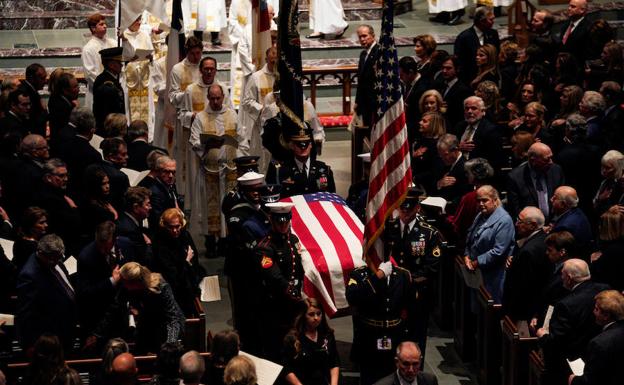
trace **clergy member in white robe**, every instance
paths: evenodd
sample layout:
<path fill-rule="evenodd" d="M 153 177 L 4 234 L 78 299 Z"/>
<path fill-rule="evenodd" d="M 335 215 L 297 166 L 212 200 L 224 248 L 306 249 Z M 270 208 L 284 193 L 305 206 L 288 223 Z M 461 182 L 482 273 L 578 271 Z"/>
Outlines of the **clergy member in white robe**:
<path fill-rule="evenodd" d="M 260 70 L 253 73 L 248 80 L 246 86 L 241 106 L 239 110 L 239 123 L 242 135 L 239 145 L 239 155 L 244 156 L 248 155 L 260 157 L 259 164 L 259 170 L 262 172 L 266 171 L 270 158 L 270 154 L 262 145 L 262 140 L 261 135 L 262 129 L 260 115 L 264 107 L 264 98 L 272 91 L 275 80 L 275 74 L 277 62 L 277 48 L 271 47 L 266 52 L 266 63 Z"/>
<path fill-rule="evenodd" d="M 228 144 L 215 141 L 202 144 L 200 140 L 200 134 L 227 135 L 237 139 L 237 117 L 234 111 L 224 100 L 224 89 L 222 85 L 216 83 L 209 87 L 209 103 L 208 108 L 196 115 L 191 128 L 191 133 L 189 141 L 197 161 L 201 166 L 201 172 L 195 180 L 195 186 L 192 194 L 194 202 L 191 217 L 191 223 L 199 225 L 199 233 L 209 237 L 226 237 L 226 228 L 224 218 L 221 212 L 221 202 L 226 193 L 235 187 L 237 183 L 236 165 L 233 160 L 236 156 L 236 147 Z"/>
<path fill-rule="evenodd" d="M 230 94 L 235 107 L 238 109 L 242 100 L 246 80 L 256 69 L 255 63 L 253 63 L 252 50 L 252 7 L 251 0 L 232 0 L 229 11 L 228 22 L 228 26 L 229 38 L 232 44 L 231 59 L 230 82 Z"/>
<path fill-rule="evenodd" d="M 169 101 L 176 109 L 176 114 L 179 114 L 184 98 L 186 90 L 190 84 L 200 82 L 201 76 L 199 69 L 199 62 L 201 58 L 203 48 L 203 44 L 201 40 L 192 36 L 185 42 L 185 47 L 187 54 L 184 60 L 174 65 L 171 71 L 170 80 Z M 177 162 L 177 166 L 178 176 L 177 181 L 178 193 L 181 195 L 186 195 L 189 181 L 186 180 L 187 170 L 187 147 L 189 134 L 188 127 L 186 133 L 179 119 L 177 119 L 174 132 L 173 155 Z M 163 126 L 162 130 L 166 130 Z"/>
<path fill-rule="evenodd" d="M 348 24 L 345 18 L 344 10 L 342 5 L 341 0 L 312 0 L 308 3 L 310 4 L 309 15 L 309 28 L 313 30 L 313 33 L 305 37 L 308 38 L 318 38 L 323 37 L 326 35 L 333 35 L 339 37 L 346 31 Z"/>
<path fill-rule="evenodd" d="M 95 79 L 103 70 L 101 59 L 99 52 L 106 48 L 117 47 L 116 40 L 106 37 L 107 29 L 105 18 L 102 14 L 97 13 L 88 17 L 87 23 L 92 35 L 90 39 L 82 49 L 81 58 L 83 66 L 84 75 L 87 82 L 87 91 L 85 97 L 85 107 L 92 109 L 93 101 L 93 86 Z"/>
<path fill-rule="evenodd" d="M 224 84 L 220 83 L 216 78 L 217 68 L 217 63 L 215 59 L 210 57 L 205 57 L 200 61 L 199 68 L 201 76 L 200 80 L 188 86 L 179 107 L 178 117 L 182 130 L 181 130 L 183 137 L 179 139 L 186 147 L 186 156 L 185 160 L 186 168 L 186 175 L 178 175 L 187 182 L 186 187 L 187 191 L 193 191 L 195 180 L 198 177 L 200 165 L 192 149 L 186 146 L 189 140 L 190 132 L 193 123 L 197 115 L 205 110 L 209 106 L 208 97 L 208 90 L 212 84 L 218 84 L 224 89 L 226 89 Z M 186 208 L 192 211 L 196 200 L 197 196 L 193 196 L 186 199 Z M 233 105 L 226 90 L 224 93 L 224 104 L 228 107 L 233 110 Z"/>
<path fill-rule="evenodd" d="M 166 88 L 166 79 L 167 75 L 166 68 L 166 55 L 155 60 L 152 64 L 152 68 L 150 72 L 150 87 L 154 93 L 154 107 L 155 111 L 154 116 L 154 125 L 153 129 L 150 129 L 148 141 L 157 147 L 165 149 L 168 147 L 168 142 L 167 131 L 164 127 L 164 118 L 165 102 L 167 97 Z"/>
<path fill-rule="evenodd" d="M 129 117 L 129 121 L 140 120 L 153 123 L 154 119 L 154 106 L 152 98 L 152 91 L 150 88 L 150 77 L 151 65 L 153 58 L 154 48 L 150 34 L 141 28 L 141 24 L 142 16 L 139 16 L 128 28 L 123 34 L 122 43 L 124 60 L 128 62 L 125 69 L 126 79 L 126 83 L 128 91 L 128 102 L 127 114 Z"/>

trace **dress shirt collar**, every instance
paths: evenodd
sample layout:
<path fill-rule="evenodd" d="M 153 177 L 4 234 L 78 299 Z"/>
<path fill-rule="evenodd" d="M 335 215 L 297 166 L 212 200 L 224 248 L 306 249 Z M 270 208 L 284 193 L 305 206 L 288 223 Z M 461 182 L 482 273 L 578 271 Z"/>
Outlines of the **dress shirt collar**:
<path fill-rule="evenodd" d="M 305 163 L 306 169 L 306 176 L 310 175 L 309 174 L 310 168 L 310 157 L 308 157 Z M 295 160 L 295 162 L 297 166 L 297 168 L 301 171 L 303 168 L 304 162 L 299 161 L 296 157 Z"/>
<path fill-rule="evenodd" d="M 397 370 L 396 374 L 399 380 L 400 384 L 401 385 L 418 385 L 417 379 L 416 376 L 412 382 L 409 382 L 403 378 L 400 374 L 398 370 Z"/>
<path fill-rule="evenodd" d="M 605 325 L 602 329 L 603 331 L 607 329 L 617 321 L 613 321 Z"/>
<path fill-rule="evenodd" d="M 473 26 L 475 32 L 479 41 L 480 45 L 484 45 L 484 32 L 482 31 L 475 25 L 476 26 Z"/>
<path fill-rule="evenodd" d="M 406 224 L 402 221 L 400 219 L 400 226 L 401 234 L 403 234 L 406 225 L 407 227 L 408 225 L 408 231 L 412 232 L 411 231 L 413 228 L 417 220 L 417 217 L 414 217 L 414 219 L 408 223 Z"/>
<path fill-rule="evenodd" d="M 367 59 L 370 54 L 372 50 L 375 46 L 377 43 L 378 42 L 374 41 L 373 42 L 369 48 L 367 49 L 366 50 L 366 57 Z"/>

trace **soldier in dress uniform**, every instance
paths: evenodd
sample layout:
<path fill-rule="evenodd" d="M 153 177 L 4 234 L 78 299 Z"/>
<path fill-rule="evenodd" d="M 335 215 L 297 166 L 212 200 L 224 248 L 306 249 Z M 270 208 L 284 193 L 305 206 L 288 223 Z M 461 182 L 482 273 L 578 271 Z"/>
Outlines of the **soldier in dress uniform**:
<path fill-rule="evenodd" d="M 386 223 L 383 235 L 385 254 L 391 256 L 397 264 L 409 271 L 417 294 L 414 306 L 409 306 L 407 323 L 411 341 L 417 341 L 422 352 L 421 366 L 424 361 L 424 353 L 426 345 L 428 319 L 434 296 L 433 285 L 438 273 L 440 257 L 442 252 L 443 238 L 437 229 L 427 223 L 420 213 L 420 200 L 424 198 L 424 192 L 416 188 L 410 188 L 406 197 L 400 207 L 398 217 L 389 219 Z"/>
<path fill-rule="evenodd" d="M 258 165 L 259 156 L 242 156 L 236 158 L 233 160 L 236 165 L 237 178 L 239 178 L 247 172 L 259 172 Z M 242 196 L 240 192 L 240 186 L 238 185 L 231 190 L 227 192 L 223 199 L 221 206 L 222 213 L 227 217 L 234 206 L 242 200 Z"/>
<path fill-rule="evenodd" d="M 103 128 L 105 119 L 108 114 L 113 113 L 120 113 L 125 114 L 125 102 L 123 89 L 119 81 L 119 77 L 122 70 L 122 57 L 123 47 L 105 48 L 99 52 L 101 57 L 104 69 L 102 73 L 95 79 L 93 87 L 94 93 L 93 106 L 93 110 L 96 120 L 96 127 L 100 133 Z"/>
<path fill-rule="evenodd" d="M 287 202 L 266 203 L 266 207 L 270 208 L 271 230 L 269 234 L 259 242 L 256 251 L 256 258 L 260 265 L 264 291 L 262 311 L 264 352 L 269 359 L 279 359 L 284 338 L 289 330 L 293 327 L 295 319 L 301 308 L 301 296 L 304 273 L 301 257 L 301 245 L 297 236 L 292 233 L 290 228 L 292 215 L 291 211 L 294 204 Z"/>
<path fill-rule="evenodd" d="M 267 181 L 274 183 L 278 183 L 282 185 L 282 198 L 302 194 L 307 194 L 319 192 L 335 192 L 336 190 L 332 171 L 330 167 L 323 162 L 315 160 L 310 157 L 312 146 L 312 136 L 309 129 L 303 129 L 289 139 L 289 147 L 293 154 L 291 158 L 283 162 L 271 162 L 267 174 Z"/>
<path fill-rule="evenodd" d="M 415 295 L 410 274 L 406 269 L 393 265 L 388 261 L 379 264 L 377 272 L 373 272 L 367 265 L 353 270 L 346 288 L 346 296 L 349 303 L 354 309 L 353 319 L 354 323 L 354 334 L 351 355 L 353 360 L 359 363 L 360 369 L 360 384 L 365 385 L 370 385 L 395 370 L 394 359 L 395 351 L 399 343 L 407 340 L 406 311 L 409 306 L 413 306 Z"/>
<path fill-rule="evenodd" d="M 261 354 L 261 333 L 257 317 L 259 310 L 261 281 L 259 276 L 260 268 L 256 260 L 254 253 L 257 243 L 269 233 L 270 225 L 267 215 L 262 211 L 260 190 L 264 185 L 264 175 L 253 172 L 248 172 L 236 180 L 239 182 L 241 200 L 233 206 L 227 218 L 228 236 L 228 246 L 225 258 L 224 272 L 228 277 L 229 290 L 232 304 L 232 311 L 235 328 L 238 332 L 245 350 L 253 354 Z"/>

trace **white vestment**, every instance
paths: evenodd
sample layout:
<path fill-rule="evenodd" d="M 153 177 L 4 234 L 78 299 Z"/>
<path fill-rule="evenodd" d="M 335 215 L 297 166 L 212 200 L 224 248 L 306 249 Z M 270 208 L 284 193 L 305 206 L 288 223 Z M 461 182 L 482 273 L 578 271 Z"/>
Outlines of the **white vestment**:
<path fill-rule="evenodd" d="M 468 5 L 468 0 L 428 0 L 428 5 L 429 13 L 436 14 L 442 12 L 451 12 L 463 9 Z"/>
<path fill-rule="evenodd" d="M 192 197 L 192 203 L 191 224 L 199 226 L 200 235 L 217 235 L 224 238 L 226 234 L 225 222 L 221 211 L 221 202 L 226 193 L 235 187 L 237 183 L 236 167 L 233 160 L 236 156 L 236 148 L 225 144 L 219 148 L 206 149 L 200 142 L 200 134 L 227 135 L 237 138 L 237 117 L 235 112 L 228 106 L 224 104 L 222 109 L 218 111 L 212 111 L 210 107 L 196 115 L 192 124 L 189 142 L 201 171 L 196 177 Z"/>
<path fill-rule="evenodd" d="M 182 61 L 174 65 L 170 75 L 170 83 L 169 98 L 170 102 L 176 109 L 176 113 L 179 114 L 186 90 L 191 83 L 196 83 L 200 81 L 201 77 L 198 64 L 193 64 L 186 58 Z M 188 186 L 191 181 L 186 181 L 186 175 L 188 175 L 187 166 L 187 146 L 189 134 L 188 128 L 184 129 L 179 119 L 177 119 L 174 132 L 173 155 L 177 162 L 177 173 L 178 171 L 177 185 L 179 194 L 186 195 Z"/>
<path fill-rule="evenodd" d="M 154 54 L 154 48 L 151 37 L 148 33 L 140 29 L 134 32 L 127 29 L 124 33 L 125 40 L 122 42 L 124 60 L 132 60 L 126 66 L 126 83 L 128 91 L 128 106 L 127 113 L 129 116 L 129 121 L 142 120 L 148 124 L 148 129 L 153 132 L 154 122 L 154 111 L 153 92 L 150 86 L 150 73 L 152 68 L 152 64 L 148 57 Z"/>
<path fill-rule="evenodd" d="M 230 94 L 235 108 L 239 108 L 245 87 L 245 81 L 255 70 L 252 55 L 252 9 L 251 0 L 232 0 L 229 11 L 228 22 L 228 26 L 229 38 L 232 44 L 231 57 L 230 82 Z"/>
<path fill-rule="evenodd" d="M 197 0 L 197 30 L 213 32 L 218 32 L 227 26 L 227 20 L 225 0 Z"/>
<path fill-rule="evenodd" d="M 87 82 L 87 91 L 85 97 L 85 107 L 92 109 L 93 105 L 93 84 L 96 78 L 103 70 L 100 53 L 99 53 L 102 49 L 116 47 L 117 45 L 116 41 L 105 36 L 103 40 L 93 36 L 90 39 L 82 49 L 81 58 L 83 66 L 84 76 Z"/>
<path fill-rule="evenodd" d="M 348 24 L 345 20 L 344 10 L 340 0 L 311 0 L 309 3 L 309 28 L 313 30 L 315 33 L 332 34 L 336 34 L 341 33 Z"/>
<path fill-rule="evenodd" d="M 262 130 L 260 115 L 264 106 L 264 100 L 267 94 L 272 93 L 275 76 L 265 64 L 260 70 L 253 73 L 247 81 L 246 86 L 239 113 L 239 124 L 242 135 L 239 145 L 239 155 L 245 155 L 260 156 L 259 165 L 259 170 L 262 172 L 266 171 L 270 158 L 270 154 L 262 145 L 262 140 L 261 136 Z"/>
<path fill-rule="evenodd" d="M 149 142 L 153 142 L 153 145 L 167 150 L 168 144 L 167 131 L 164 125 L 164 118 L 165 102 L 167 97 L 166 90 L 166 55 L 154 61 L 150 73 L 150 86 L 153 90 L 155 96 L 154 99 L 155 108 L 154 121 L 154 127 L 149 134 Z"/>

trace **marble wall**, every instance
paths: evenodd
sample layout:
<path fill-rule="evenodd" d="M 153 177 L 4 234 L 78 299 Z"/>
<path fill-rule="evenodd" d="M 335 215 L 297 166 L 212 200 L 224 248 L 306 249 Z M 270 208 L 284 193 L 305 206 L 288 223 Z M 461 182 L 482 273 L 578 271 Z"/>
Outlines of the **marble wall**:
<path fill-rule="evenodd" d="M 86 17 L 95 12 L 99 12 L 112 19 L 113 17 L 115 0 L 0 0 L 0 8 L 3 12 L 0 16 L 0 29 L 5 30 L 55 29 L 82 28 L 86 28 Z"/>

